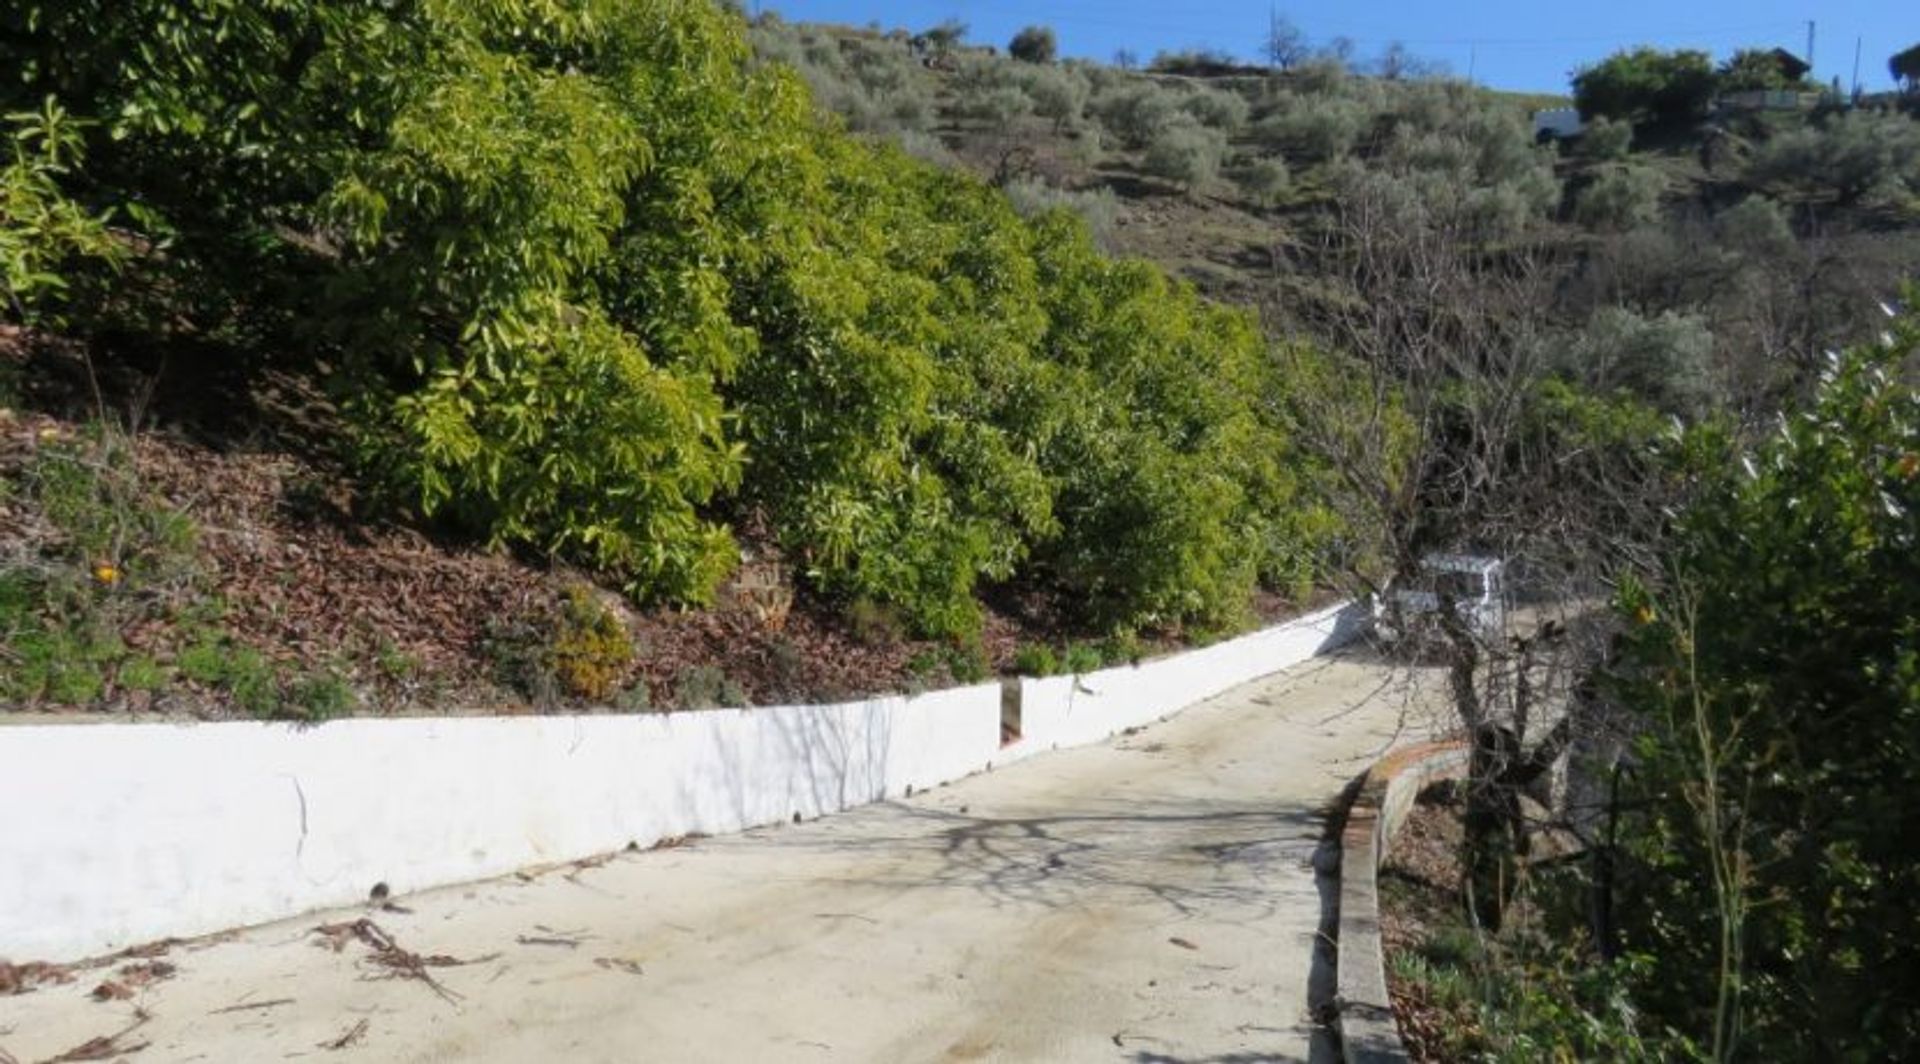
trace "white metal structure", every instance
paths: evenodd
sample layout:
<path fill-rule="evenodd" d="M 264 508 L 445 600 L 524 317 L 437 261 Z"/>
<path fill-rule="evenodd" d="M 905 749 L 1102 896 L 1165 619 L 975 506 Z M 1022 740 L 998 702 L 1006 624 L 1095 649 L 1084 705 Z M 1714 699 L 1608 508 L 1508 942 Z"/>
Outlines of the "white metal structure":
<path fill-rule="evenodd" d="M 1474 555 L 1435 554 L 1423 558 L 1413 579 L 1390 587 L 1372 603 L 1375 636 L 1388 643 L 1398 642 L 1443 609 L 1450 608 L 1482 637 L 1496 637 L 1504 631 L 1506 622 L 1506 576 L 1504 563 L 1499 559 Z"/>

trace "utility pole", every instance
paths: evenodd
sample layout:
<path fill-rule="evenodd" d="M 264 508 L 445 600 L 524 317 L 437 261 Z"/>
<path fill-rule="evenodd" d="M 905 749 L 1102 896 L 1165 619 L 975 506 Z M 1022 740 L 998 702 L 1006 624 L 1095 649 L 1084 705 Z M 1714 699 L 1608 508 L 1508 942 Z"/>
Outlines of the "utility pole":
<path fill-rule="evenodd" d="M 1853 100 L 1858 101 L 1861 94 L 1860 74 L 1859 73 L 1863 36 L 1856 36 L 1856 48 L 1851 85 L 1851 96 Z"/>
<path fill-rule="evenodd" d="M 1814 62 L 1816 24 L 1814 20 L 1808 20 L 1807 27 L 1807 42 L 1805 59 L 1809 69 L 1808 74 L 1810 78 L 1814 72 Z"/>
<path fill-rule="evenodd" d="M 1278 62 L 1275 45 L 1278 27 L 1277 5 L 1270 3 L 1269 16 L 1269 24 L 1266 43 L 1266 49 L 1269 62 L 1269 72 L 1271 76 Z"/>
<path fill-rule="evenodd" d="M 1470 47 L 1469 71 L 1467 76 L 1467 80 L 1469 84 L 1475 83 L 1475 73 L 1477 66 L 1477 43 L 1473 43 Z"/>

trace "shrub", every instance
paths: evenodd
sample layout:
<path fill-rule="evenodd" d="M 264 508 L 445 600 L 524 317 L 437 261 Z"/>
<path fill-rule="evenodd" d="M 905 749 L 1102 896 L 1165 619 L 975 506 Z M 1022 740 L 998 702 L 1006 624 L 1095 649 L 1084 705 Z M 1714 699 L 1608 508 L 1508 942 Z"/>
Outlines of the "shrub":
<path fill-rule="evenodd" d="M 567 589 L 560 605 L 550 651 L 552 671 L 562 690 L 573 697 L 600 703 L 609 698 L 633 656 L 632 637 L 619 615 L 602 603 L 588 587 L 576 585 Z"/>
<path fill-rule="evenodd" d="M 1599 161 L 1615 161 L 1625 158 L 1629 152 L 1633 136 L 1633 128 L 1630 122 L 1616 120 L 1603 115 L 1596 117 L 1587 123 L 1578 141 L 1578 151 L 1583 158 Z"/>
<path fill-rule="evenodd" d="M 39 440 L 21 468 L 5 483 L 18 488 L 18 498 L 9 501 L 39 518 L 31 526 L 46 530 L 29 552 L 0 560 L 0 695 L 23 704 L 44 701 L 89 707 L 109 695 L 108 677 L 120 691 L 155 691 L 168 680 L 151 655 L 132 652 L 123 635 L 139 632 L 151 646 L 156 631 L 164 639 L 179 615 L 200 600 L 202 577 L 194 523 L 148 489 L 139 476 L 131 439 L 97 424 L 73 435 L 55 433 Z"/>
<path fill-rule="evenodd" d="M 1778 203 L 1758 194 L 1749 196 L 1715 218 L 1715 229 L 1721 241 L 1736 252 L 1759 259 L 1776 258 L 1789 254 L 1795 248 L 1795 239 L 1784 212 Z"/>
<path fill-rule="evenodd" d="M 1601 310 L 1560 349 L 1564 367 L 1585 386 L 1603 395 L 1622 390 L 1666 413 L 1691 418 L 1706 412 L 1717 393 L 1712 374 L 1713 336 L 1703 318 L 1666 311 L 1649 319 L 1624 308 L 1608 307 Z"/>
<path fill-rule="evenodd" d="M 1290 175 L 1285 163 L 1278 159 L 1262 158 L 1235 169 L 1232 175 L 1234 181 L 1248 198 L 1263 206 L 1270 206 L 1286 191 L 1290 183 Z"/>
<path fill-rule="evenodd" d="M 1024 84 L 1036 114 L 1051 121 L 1056 134 L 1077 127 L 1082 120 L 1089 95 L 1089 87 L 1085 78 L 1076 71 L 1070 69 L 1047 68 L 1034 71 Z"/>
<path fill-rule="evenodd" d="M 674 686 L 675 707 L 682 710 L 700 710 L 722 708 L 743 708 L 749 704 L 742 687 L 719 667 L 710 665 L 688 667 L 677 676 Z"/>
<path fill-rule="evenodd" d="M 1089 644 L 1077 643 L 1068 647 L 1060 662 L 1061 671 L 1075 675 L 1081 675 L 1099 670 L 1104 664 L 1103 657 L 1099 648 Z"/>
<path fill-rule="evenodd" d="M 1262 121 L 1256 132 L 1258 140 L 1272 148 L 1285 151 L 1311 162 L 1324 163 L 1344 157 L 1371 125 L 1372 117 L 1362 103 L 1342 98 L 1295 100 L 1287 109 Z"/>
<path fill-rule="evenodd" d="M 285 701 L 285 708 L 299 719 L 318 722 L 350 714 L 357 702 L 352 688 L 345 678 L 334 672 L 326 670 L 299 677 L 290 684 Z"/>
<path fill-rule="evenodd" d="M 1013 666 L 1015 673 L 1022 676 L 1041 677 L 1050 676 L 1059 671 L 1060 663 L 1053 650 L 1044 644 L 1023 644 L 1014 657 Z"/>
<path fill-rule="evenodd" d="M 1749 178 L 1757 183 L 1784 186 L 1812 194 L 1831 193 L 1844 203 L 1853 203 L 1876 189 L 1887 188 L 1899 191 L 1920 191 L 1920 122 L 1901 115 L 1854 111 L 1834 117 L 1821 126 L 1809 126 L 1779 134 L 1761 145 L 1749 165 Z"/>
<path fill-rule="evenodd" d="M 1015 210 L 1024 217 L 1033 218 L 1055 211 L 1067 212 L 1080 219 L 1094 242 L 1104 247 L 1110 243 L 1119 215 L 1118 200 L 1112 189 L 1103 185 L 1083 190 L 1059 189 L 1035 179 L 1020 178 L 1008 183 L 1002 189 Z"/>
<path fill-rule="evenodd" d="M 1104 127 L 1115 134 L 1125 145 L 1136 149 L 1145 148 L 1173 125 L 1180 111 L 1177 96 L 1152 84 L 1133 84 L 1096 100 L 1095 109 Z"/>
<path fill-rule="evenodd" d="M 1180 109 L 1203 125 L 1229 135 L 1233 134 L 1246 124 L 1250 109 L 1245 99 L 1236 93 L 1208 88 L 1199 88 L 1185 95 L 1179 102 Z"/>
<path fill-rule="evenodd" d="M 518 693 L 537 706 L 551 705 L 559 698 L 559 685 L 552 666 L 550 642 L 543 619 L 537 615 L 531 618 L 491 618 L 486 625 L 479 652 L 491 663 L 491 681 L 501 687 Z M 187 670 L 186 662 L 182 662 L 182 672 Z"/>
<path fill-rule="evenodd" d="M 1016 60 L 1032 63 L 1053 63 L 1057 53 L 1057 40 L 1054 31 L 1048 26 L 1027 26 L 1015 34 L 1008 46 L 1008 54 Z"/>
<path fill-rule="evenodd" d="M 1575 205 L 1575 219 L 1590 229 L 1624 231 L 1650 223 L 1658 217 L 1665 181 L 1660 172 L 1652 168 L 1629 164 L 1616 164 L 1607 167 L 1579 196 Z"/>
<path fill-rule="evenodd" d="M 1149 147 L 1143 163 L 1146 172 L 1192 190 L 1209 184 L 1217 178 L 1226 145 L 1223 137 L 1214 130 L 1192 125 L 1175 125 L 1158 135 Z"/>
<path fill-rule="evenodd" d="M 961 96 L 956 104 L 959 113 L 989 128 L 1002 129 L 1012 124 L 1032 111 L 1034 102 L 1022 89 L 1014 85 L 1001 85 L 992 87 L 980 87 Z"/>
<path fill-rule="evenodd" d="M 857 642 L 870 647 L 884 647 L 900 643 L 906 636 L 906 630 L 897 610 L 886 603 L 863 597 L 855 600 L 847 606 L 846 615 L 848 625 Z"/>
<path fill-rule="evenodd" d="M 945 653 L 945 661 L 949 674 L 957 684 L 968 685 L 980 683 L 992 675 L 992 666 L 984 648 L 976 639 L 948 646 Z"/>
<path fill-rule="evenodd" d="M 98 116 L 88 173 L 52 178 L 103 202 L 139 203 L 136 243 L 166 245 L 166 269 L 189 271 L 195 284 L 173 284 L 221 317 L 282 323 L 290 352 L 330 367 L 354 429 L 354 452 L 379 500 L 457 533 L 582 564 L 642 600 L 705 603 L 740 556 L 722 516 L 758 514 L 813 589 L 841 601 L 884 601 L 917 630 L 964 639 L 979 628 L 978 581 L 1036 577 L 1114 623 L 1163 624 L 1232 616 L 1299 535 L 1286 437 L 1256 329 L 1147 267 L 1101 260 L 1082 223 L 1053 211 L 1024 220 L 993 190 L 822 122 L 801 81 L 778 64 L 751 62 L 739 21 L 715 5 L 684 0 L 633 0 L 586 17 L 564 5 L 212 5 L 200 0 L 155 0 L 158 7 L 62 9 L 0 41 L 0 67 L 20 73 L 7 99 L 63 87 L 75 112 Z M 766 31 L 765 36 L 868 110 L 909 80 L 885 50 Z M 1143 148 L 1184 117 L 1175 94 L 1138 84 L 1103 95 L 1099 112 Z M 497 674 L 539 699 L 558 690 L 543 635 L 496 623 Z M 965 63 L 959 76 L 995 117 L 1025 101 L 1010 63 Z M 1194 181 L 1207 170 L 1164 148 L 1160 160 Z"/>

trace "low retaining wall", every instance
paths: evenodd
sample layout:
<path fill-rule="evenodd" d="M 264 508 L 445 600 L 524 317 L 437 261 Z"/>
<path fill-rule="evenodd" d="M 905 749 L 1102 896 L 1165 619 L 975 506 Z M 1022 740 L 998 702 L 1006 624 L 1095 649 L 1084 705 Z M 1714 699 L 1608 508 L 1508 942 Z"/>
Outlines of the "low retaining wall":
<path fill-rule="evenodd" d="M 1002 746 L 1002 686 L 995 684 L 833 705 L 614 716 L 350 719 L 313 726 L 255 723 L 17 725 L 0 733 L 0 958 L 75 958 L 162 937 L 186 937 L 363 900 L 377 883 L 398 894 L 695 834 L 719 834 L 798 817 L 809 818 L 944 783 L 1048 749 L 1094 742 L 1334 648 L 1359 630 L 1357 611 L 1335 607 L 1245 637 L 1133 667 L 1018 684 L 1021 739 Z"/>
<path fill-rule="evenodd" d="M 1377 870 L 1422 789 L 1436 780 L 1462 777 L 1468 768 L 1468 750 L 1458 742 L 1412 746 L 1387 755 L 1373 766 L 1353 800 L 1341 836 L 1337 982 L 1340 1036 L 1346 1064 L 1405 1064 L 1410 1059 L 1400 1038 L 1391 1009 L 1380 933 L 1377 888 Z"/>
<path fill-rule="evenodd" d="M 1080 675 L 1021 680 L 1021 739 L 1009 745 L 1001 760 L 1016 760 L 1051 749 L 1097 742 L 1310 657 L 1350 640 L 1366 626 L 1360 610 L 1336 606 L 1296 621 L 1137 666 L 1106 669 Z"/>

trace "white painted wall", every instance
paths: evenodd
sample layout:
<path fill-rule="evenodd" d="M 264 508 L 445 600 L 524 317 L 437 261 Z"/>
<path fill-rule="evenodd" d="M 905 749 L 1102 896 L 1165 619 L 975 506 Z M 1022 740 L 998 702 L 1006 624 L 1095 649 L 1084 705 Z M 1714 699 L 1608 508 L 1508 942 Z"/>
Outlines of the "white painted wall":
<path fill-rule="evenodd" d="M 999 743 L 1000 687 L 988 685 L 835 705 L 646 715 L 342 720 L 314 727 L 254 723 L 29 725 L 0 728 L 0 958 L 76 958 L 166 936 L 187 937 L 361 900 L 381 881 L 396 893 L 488 877 L 692 833 L 717 834 L 801 816 L 808 818 L 946 782 L 1047 749 L 1090 743 L 1303 660 L 1349 637 L 1355 625 L 1329 609 L 1286 625 L 1133 668 L 1024 683 L 1023 739 L 1004 750 Z"/>
<path fill-rule="evenodd" d="M 1364 622 L 1360 613 L 1341 604 L 1284 624 L 1186 653 L 1081 675 L 1022 680 L 1022 739 L 1003 754 L 1002 761 L 1016 760 L 1045 750 L 1100 741 L 1126 729 L 1142 725 L 1333 648 L 1355 636 Z"/>

